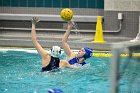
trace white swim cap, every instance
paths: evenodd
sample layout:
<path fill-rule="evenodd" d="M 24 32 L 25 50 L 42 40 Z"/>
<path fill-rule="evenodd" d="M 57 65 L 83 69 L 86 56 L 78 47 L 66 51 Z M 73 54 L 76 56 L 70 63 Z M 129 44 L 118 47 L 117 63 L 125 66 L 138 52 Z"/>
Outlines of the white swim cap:
<path fill-rule="evenodd" d="M 56 57 L 60 57 L 61 55 L 61 48 L 58 46 L 52 46 L 51 52 L 51 56 Z"/>

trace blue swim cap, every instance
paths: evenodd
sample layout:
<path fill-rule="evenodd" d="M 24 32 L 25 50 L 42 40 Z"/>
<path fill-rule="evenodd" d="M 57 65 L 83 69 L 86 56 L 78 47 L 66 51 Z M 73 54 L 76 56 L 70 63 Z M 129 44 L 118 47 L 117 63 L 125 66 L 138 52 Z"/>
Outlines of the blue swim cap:
<path fill-rule="evenodd" d="M 92 53 L 92 49 L 88 47 L 84 47 L 85 52 L 86 52 L 83 57 L 86 59 L 90 57 L 91 57 Z"/>
<path fill-rule="evenodd" d="M 49 89 L 48 92 L 49 93 L 65 93 L 60 89 L 55 89 L 57 88 L 53 89 Z"/>

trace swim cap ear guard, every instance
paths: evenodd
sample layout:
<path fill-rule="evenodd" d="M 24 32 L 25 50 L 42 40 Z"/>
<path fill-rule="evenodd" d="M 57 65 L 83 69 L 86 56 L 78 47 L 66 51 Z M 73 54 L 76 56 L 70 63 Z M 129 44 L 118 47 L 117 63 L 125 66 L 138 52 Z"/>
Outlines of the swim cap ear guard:
<path fill-rule="evenodd" d="M 58 46 L 53 46 L 51 50 L 51 56 L 56 57 L 60 57 L 61 55 L 61 48 Z"/>
<path fill-rule="evenodd" d="M 92 49 L 87 47 L 84 47 L 85 52 L 87 52 L 82 56 L 86 59 L 92 56 Z"/>

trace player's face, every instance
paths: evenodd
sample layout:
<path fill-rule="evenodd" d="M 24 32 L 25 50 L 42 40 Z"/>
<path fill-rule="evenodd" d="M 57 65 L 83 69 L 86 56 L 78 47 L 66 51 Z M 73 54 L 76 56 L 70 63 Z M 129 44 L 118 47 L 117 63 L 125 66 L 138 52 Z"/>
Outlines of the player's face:
<path fill-rule="evenodd" d="M 81 48 L 78 53 L 78 56 L 81 57 L 86 53 L 84 49 L 85 48 Z"/>

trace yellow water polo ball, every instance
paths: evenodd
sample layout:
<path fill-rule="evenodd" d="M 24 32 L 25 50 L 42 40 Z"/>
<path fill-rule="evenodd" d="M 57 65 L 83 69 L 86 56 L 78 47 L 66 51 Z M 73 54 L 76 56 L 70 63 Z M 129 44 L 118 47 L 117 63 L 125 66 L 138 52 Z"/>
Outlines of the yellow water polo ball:
<path fill-rule="evenodd" d="M 68 8 L 63 8 L 65 9 L 62 9 L 60 14 L 61 18 L 65 21 L 70 21 L 73 17 L 73 11 L 72 10 Z"/>

